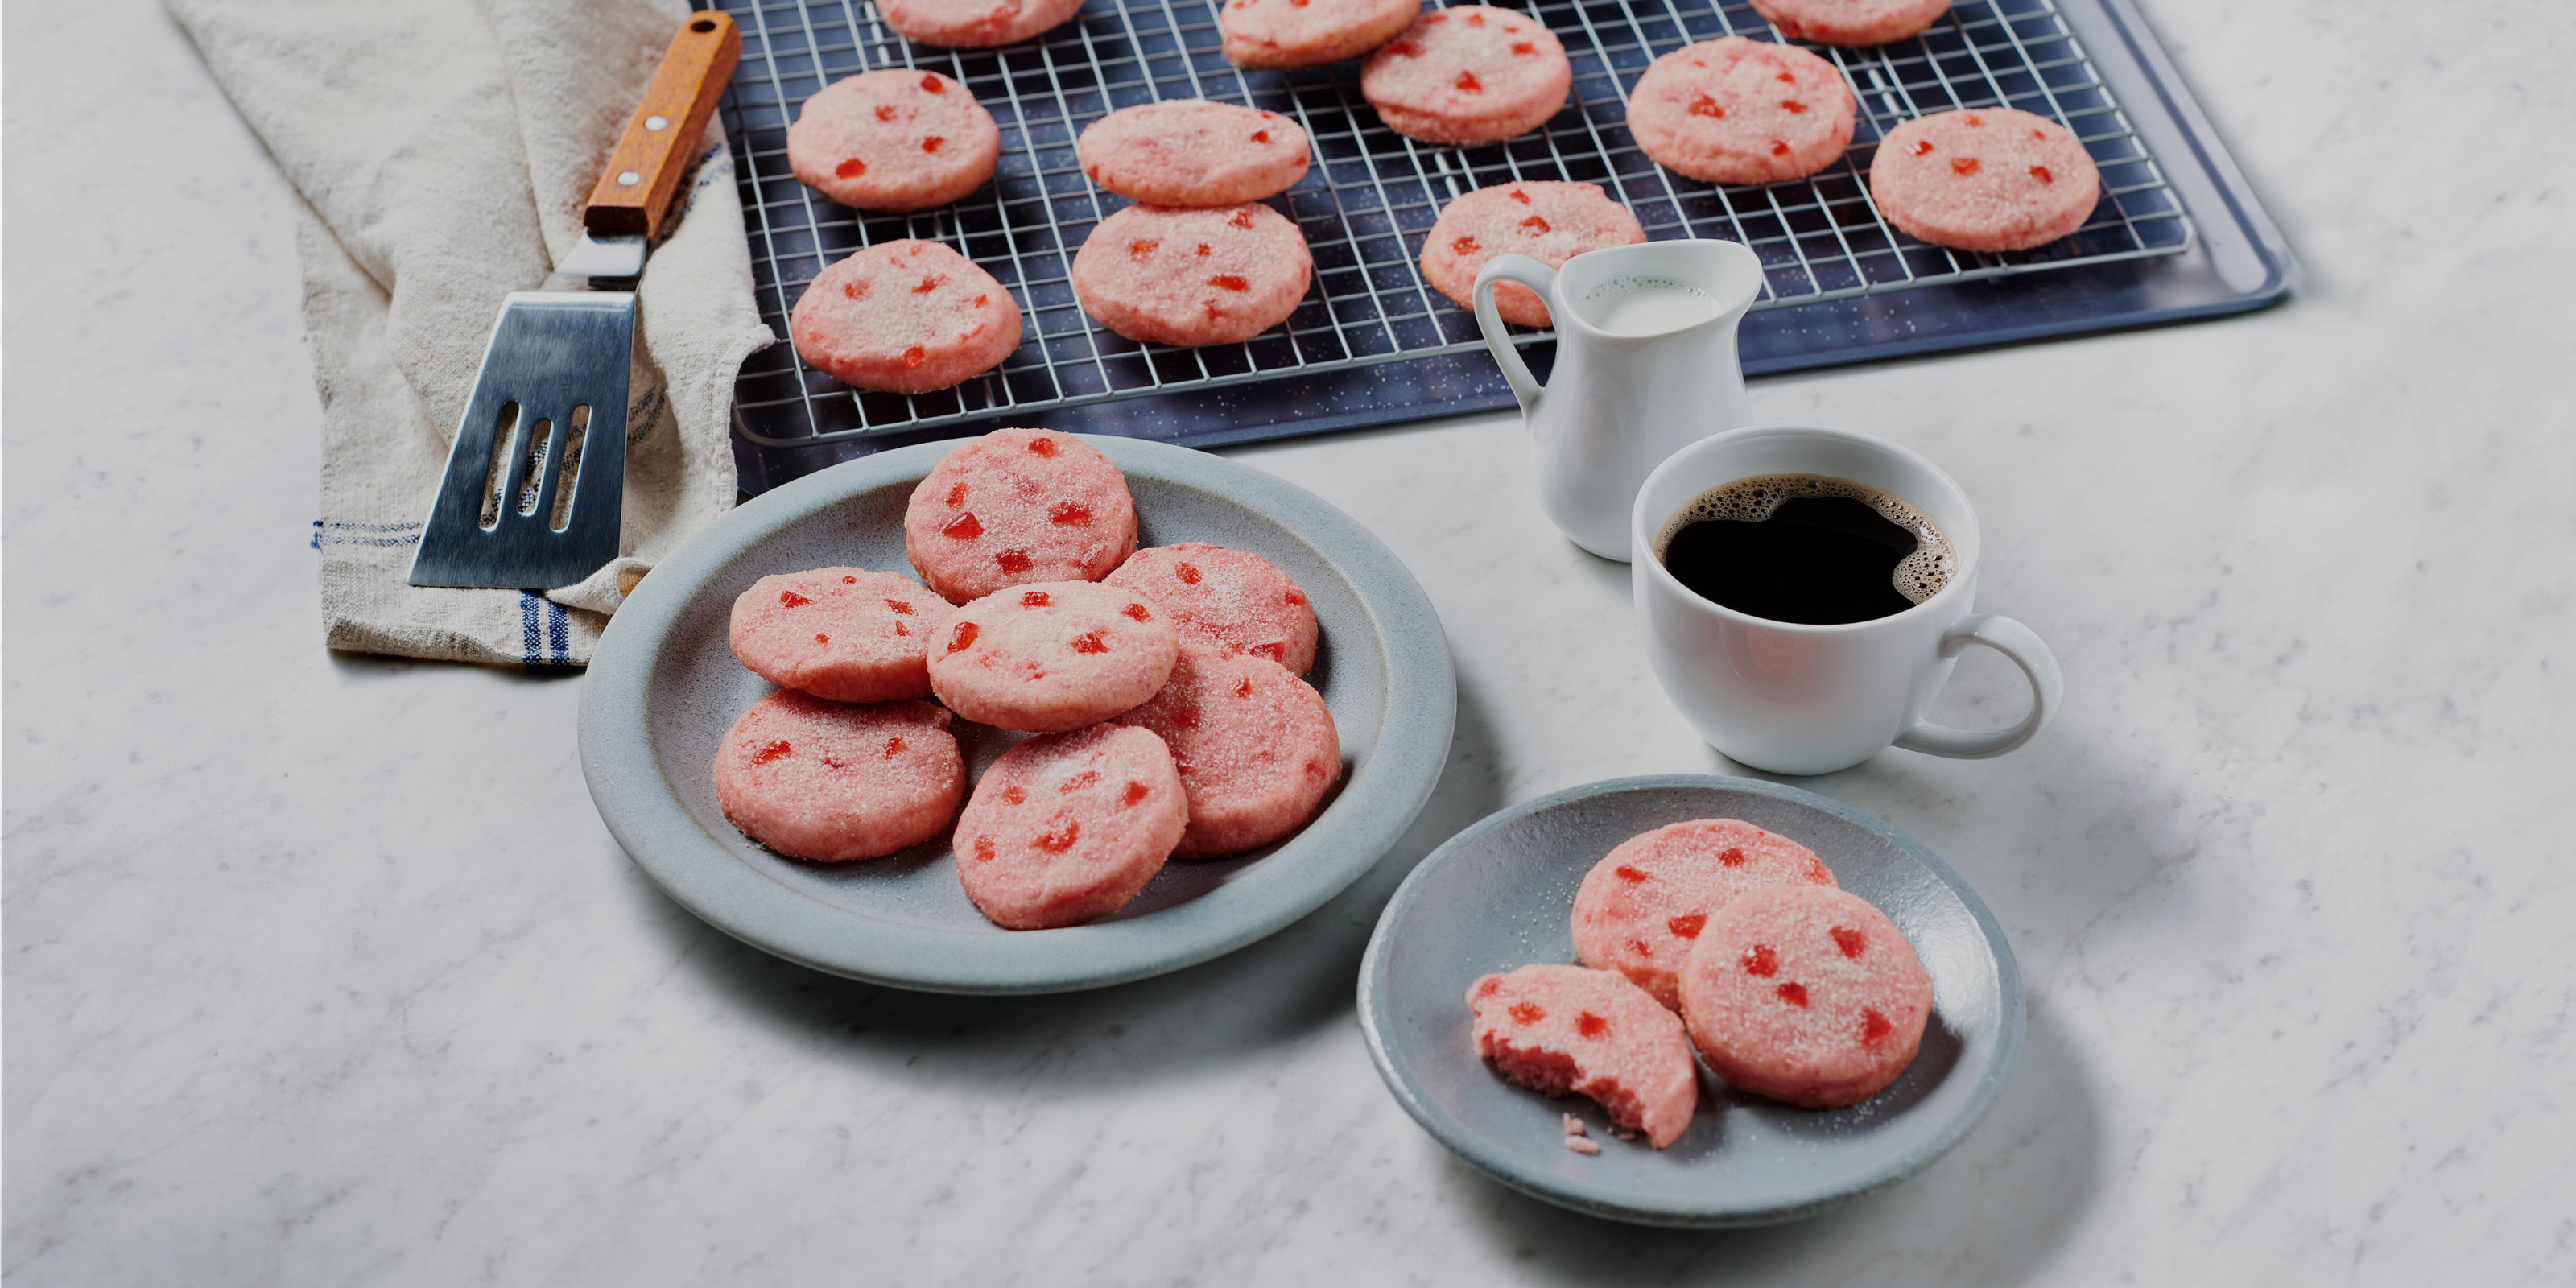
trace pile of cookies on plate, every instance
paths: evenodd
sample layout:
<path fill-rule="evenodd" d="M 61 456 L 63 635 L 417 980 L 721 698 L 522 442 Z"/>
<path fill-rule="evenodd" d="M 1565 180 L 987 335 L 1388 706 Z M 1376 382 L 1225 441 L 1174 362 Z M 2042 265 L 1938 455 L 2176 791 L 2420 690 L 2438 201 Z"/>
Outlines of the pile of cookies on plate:
<path fill-rule="evenodd" d="M 1185 98 L 1122 108 L 1085 127 L 1076 148 L 1090 181 L 1135 202 L 1092 228 L 1070 268 L 1080 306 L 1104 327 L 1133 341 L 1186 346 L 1241 342 L 1287 322 L 1308 290 L 1313 262 L 1299 225 L 1262 203 L 1295 185 L 1310 167 L 1309 139 L 1288 117 L 1244 106 Z M 1440 147 L 1498 143 L 1540 128 L 1567 105 L 1573 74 L 1563 45 L 1541 21 L 1510 9 L 1468 3 L 1424 12 L 1420 0 L 1224 0 L 1218 16 L 1225 58 L 1246 69 L 1291 69 L 1362 57 L 1360 92 L 1390 130 Z M 1643 153 L 1672 172 L 1717 184 L 1764 184 L 1806 178 L 1839 161 L 1856 132 L 1856 97 L 1835 64 L 1794 45 L 1724 36 L 1659 56 L 1631 86 L 1625 125 Z M 792 309 L 790 337 L 804 361 L 858 389 L 912 395 L 946 388 L 1001 365 L 1023 338 L 1019 305 L 993 275 L 942 243 L 902 238 L 869 246 L 819 273 Z M 1893 226 L 1927 243 L 1977 252 L 2033 249 L 2081 228 L 2099 199 L 2099 174 L 2083 144 L 2060 123 L 2012 108 L 1942 111 L 1897 125 L 1879 144 L 1869 177 L 1872 201 Z M 990 180 L 1000 153 L 1000 129 L 963 84 L 932 71 L 887 67 L 834 82 L 807 100 L 787 135 L 790 169 L 816 192 L 861 211 L 915 212 L 957 201 Z M 1647 240 L 1636 216 L 1595 183 L 1518 181 L 1465 193 L 1444 207 L 1424 242 L 1419 267 L 1432 288 L 1465 308 L 1482 265 L 1499 253 L 1521 253 L 1556 267 L 1583 251 Z M 1074 17 L 1080 0 L 887 0 L 878 7 L 891 27 L 921 45 L 985 48 L 1030 39 Z M 1783 37 L 1830 46 L 1873 46 L 1918 35 L 1949 10 L 1948 0 L 1754 0 Z M 1508 323 L 1548 326 L 1546 306 L 1526 287 L 1500 285 L 1496 309 Z"/>
<path fill-rule="evenodd" d="M 1304 590 L 1260 555 L 1198 542 L 1137 550 L 1137 510 L 1123 474 L 1093 447 L 1057 431 L 1006 427 L 953 448 L 913 491 L 904 520 L 907 557 L 922 577 L 836 566 L 763 576 L 734 602 L 730 646 L 746 668 L 781 687 L 745 711 L 722 740 L 712 772 L 724 815 L 748 837 L 785 856 L 824 863 L 878 858 L 948 835 L 964 891 L 993 923 L 1014 930 L 1071 926 L 1110 915 L 1129 904 L 1169 860 L 1241 854 L 1287 837 L 1307 823 L 1342 770 L 1337 730 L 1322 697 L 1304 681 L 1319 647 L 1318 623 Z M 1028 733 L 968 787 L 954 720 Z"/>
<path fill-rule="evenodd" d="M 1480 978 L 1466 995 L 1477 1049 L 1504 1076 L 1549 1095 L 1583 1094 L 1601 1104 L 1618 1126 L 1662 1150 L 1684 1135 L 1698 1103 L 1693 1047 L 1725 1081 L 1742 1090 L 1810 1109 L 1856 1106 L 1891 1085 L 1915 1058 L 1933 1006 L 1933 984 L 1901 930 L 1871 903 L 1839 888 L 1829 868 L 1805 845 L 1738 819 L 1699 819 L 1656 828 L 1617 845 L 1585 875 L 1572 908 L 1573 942 L 1581 965 L 1535 964 Z M 1568 1115 L 1567 1148 L 1586 1154 L 1598 1151 Z"/>

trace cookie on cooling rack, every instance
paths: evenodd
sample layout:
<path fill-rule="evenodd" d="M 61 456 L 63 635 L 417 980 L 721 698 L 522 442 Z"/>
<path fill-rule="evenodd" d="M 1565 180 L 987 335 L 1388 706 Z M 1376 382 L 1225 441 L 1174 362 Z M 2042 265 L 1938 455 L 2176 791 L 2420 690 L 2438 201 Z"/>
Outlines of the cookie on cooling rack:
<path fill-rule="evenodd" d="M 1106 189 L 1145 204 L 1176 207 L 1223 206 L 1259 200 L 1289 189 L 1306 174 L 1310 161 L 1309 141 L 1303 130 L 1286 116 L 1245 106 L 1195 99 L 1161 101 L 1120 109 L 1084 128 L 1078 140 L 1078 154 L 1086 176 Z"/>
<path fill-rule="evenodd" d="M 1427 238 L 1421 260 L 1422 273 L 1434 288 L 1461 307 L 1471 308 L 1474 283 L 1485 262 L 1500 253 L 1520 253 L 1557 268 L 1579 253 L 1604 247 L 1641 243 L 1648 239 L 1634 215 L 1593 183 L 1528 181 L 1482 188 L 1459 197 L 1445 206 Z M 1534 291 L 1506 282 L 1495 290 L 1496 310 L 1505 321 L 1523 326 L 1547 326 L 1549 311 Z"/>
<path fill-rule="evenodd" d="M 1096 448 L 1058 430 L 1002 428 L 956 446 L 943 456 L 909 497 L 904 523 L 907 556 L 928 585 L 950 601 L 963 604 L 1006 586 L 1037 582 L 1103 579 L 1134 551 L 1137 533 L 1136 510 L 1123 473 Z"/>
<path fill-rule="evenodd" d="M 805 101 L 787 135 L 787 160 L 797 179 L 833 200 L 860 210 L 898 212 L 921 210 L 957 201 L 990 179 L 1000 153 L 1000 135 L 993 118 L 957 80 L 918 69 L 885 68 L 837 80 Z"/>
<path fill-rule="evenodd" d="M 1949 111 L 1907 121 L 1890 130 L 1878 147 L 1869 173 L 1872 197 L 1890 224 L 1922 241 L 1962 250 L 1998 252 L 2030 249 L 2068 235 L 2086 223 L 2100 196 L 2100 174 L 2082 143 L 2064 125 L 2009 107 Z"/>
<path fill-rule="evenodd" d="M 1078 249 L 1071 271 L 1071 284 L 1084 310 L 1116 334 L 1135 341 L 1187 346 L 1242 342 L 1287 320 L 1306 292 L 1311 276 L 1311 256 L 1298 226 L 1265 205 L 1250 204 L 1188 209 L 1138 205 L 1119 210 L 1097 226 Z"/>
<path fill-rule="evenodd" d="M 1726 184 L 1758 184 L 1801 178 L 1826 168 L 1842 156 L 1855 130 L 1855 99 L 1838 70 L 1824 59 L 1797 47 L 1730 36 L 1692 44 L 1659 57 L 1638 80 L 1630 97 L 1627 124 L 1642 151 L 1659 164 L 1694 179 Z"/>
<path fill-rule="evenodd" d="M 1916 36 L 1949 11 L 1951 0 L 1750 0 L 1754 9 L 1788 38 L 1838 46 L 1871 46 Z"/>
<path fill-rule="evenodd" d="M 807 363 L 858 389 L 914 395 L 946 388 L 998 366 L 1019 346 L 1023 324 L 1017 303 L 992 275 L 945 244 L 915 239 L 898 239 L 865 248 L 825 269 L 808 285 L 791 312 L 789 332 L 798 355 Z"/>
<path fill-rule="evenodd" d="M 878 0 L 877 9 L 888 25 L 913 42 L 944 47 L 979 48 L 1009 44 L 1034 37 L 1071 19 L 1080 9 L 1083 0 Z"/>
<path fill-rule="evenodd" d="M 1388 127 L 1410 137 L 1438 144 L 1462 145 L 1498 142 L 1537 129 L 1565 105 L 1571 85 L 1571 68 L 1562 44 L 1543 24 L 1509 10 L 1480 5 L 1463 5 L 1424 13 L 1399 36 L 1368 57 L 1361 74 L 1362 92 Z"/>
<path fill-rule="evenodd" d="M 1240 68 L 1285 69 L 1320 65 L 1360 56 L 1397 37 L 1421 11 L 1421 0 L 1226 0 L 1219 19 L 1224 57 Z"/>

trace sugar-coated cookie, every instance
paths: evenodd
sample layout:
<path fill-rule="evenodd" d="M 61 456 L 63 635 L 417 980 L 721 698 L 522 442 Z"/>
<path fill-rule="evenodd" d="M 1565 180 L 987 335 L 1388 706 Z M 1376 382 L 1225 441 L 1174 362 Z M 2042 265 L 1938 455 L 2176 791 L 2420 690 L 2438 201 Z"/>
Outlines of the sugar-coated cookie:
<path fill-rule="evenodd" d="M 1949 11 L 1951 0 L 1751 0 L 1752 7 L 1789 39 L 1841 46 L 1865 46 L 1881 44 L 1916 36 Z"/>
<path fill-rule="evenodd" d="M 1257 554 L 1204 543 L 1181 543 L 1135 551 L 1105 582 L 1151 596 L 1186 642 L 1194 642 L 1220 653 L 1262 656 L 1301 676 L 1313 666 L 1319 627 L 1308 598 L 1291 578 Z"/>
<path fill-rule="evenodd" d="M 941 701 L 962 718 L 1007 729 L 1059 733 L 1125 714 L 1164 688 L 1178 654 L 1178 636 L 1145 596 L 1083 580 L 1009 586 L 952 611 L 929 643 L 928 667 L 931 685 Z"/>
<path fill-rule="evenodd" d="M 790 338 L 803 361 L 859 389 L 910 394 L 945 389 L 1000 365 L 1019 345 L 1023 321 L 1016 301 L 990 273 L 942 243 L 900 238 L 865 248 L 823 269 L 799 298 L 790 316 Z"/>
<path fill-rule="evenodd" d="M 1295 122 L 1280 114 L 1229 103 L 1183 98 L 1123 108 L 1085 127 L 1076 145 L 1085 174 L 1101 187 L 1145 204 L 1172 207 L 1225 206 L 1261 200 L 1293 187 L 1307 172 L 1311 158 L 1308 137 Z"/>
<path fill-rule="evenodd" d="M 841 704 L 784 688 L 758 701 L 736 721 L 721 742 L 713 769 L 718 800 L 726 818 L 753 840 L 790 857 L 826 862 L 865 859 L 893 853 L 940 835 L 955 814 L 964 788 L 964 768 L 958 745 L 948 730 L 949 713 L 923 701 Z"/>
<path fill-rule="evenodd" d="M 730 616 L 729 645 L 745 667 L 773 683 L 837 702 L 868 703 L 930 696 L 925 646 L 932 625 L 926 609 L 944 602 L 919 584 L 900 575 L 855 568 L 831 567 L 762 577 L 736 599 Z"/>
<path fill-rule="evenodd" d="M 997 924 L 1016 931 L 1071 926 L 1109 915 L 1128 904 L 1164 865 L 1186 826 L 1186 801 L 1172 757 L 1159 739 L 1144 730 L 1118 725 L 1098 725 L 1077 731 L 1033 737 L 1007 751 L 983 774 L 957 823 L 952 849 L 962 886 L 981 911 Z"/>
<path fill-rule="evenodd" d="M 1399 133 L 1433 143 L 1457 145 L 1497 142 L 1537 129 L 1565 105 L 1571 85 L 1571 68 L 1562 44 L 1543 23 L 1510 10 L 1481 5 L 1462 5 L 1423 13 L 1403 33 L 1368 57 L 1361 75 L 1362 92 L 1384 122 Z"/>
<path fill-rule="evenodd" d="M 1718 183 L 1751 184 L 1784 181 L 1817 173 L 1841 157 L 1854 134 L 1857 103 L 1839 71 L 1828 61 L 1797 47 L 1730 36 L 1692 44 L 1659 57 L 1639 79 L 1630 97 L 1627 125 L 1644 153 L 1659 164 L 1692 178 Z"/>
<path fill-rule="evenodd" d="M 1000 135 L 993 118 L 960 83 L 938 73 L 906 68 L 883 68 L 835 81 L 806 100 L 786 136 L 789 167 L 799 180 L 837 202 L 865 211 L 914 211 L 947 204 L 968 195 L 991 177 L 1000 153 Z"/>
<path fill-rule="evenodd" d="M 2070 234 L 2085 224 L 2100 198 L 2100 174 L 2082 143 L 2067 128 L 2043 117 L 2006 107 L 1949 111 L 1907 121 L 1890 130 L 1877 149 L 1870 172 L 1871 193 L 1882 214 L 1898 229 L 1923 241 L 1956 249 L 1999 252 L 2034 248 Z"/>
<path fill-rule="evenodd" d="M 1073 18 L 1080 8 L 1083 0 L 878 0 L 877 9 L 889 26 L 908 39 L 921 44 L 958 48 L 982 48 L 1014 43 L 1036 36 Z"/>
<path fill-rule="evenodd" d="M 905 515 L 906 552 L 928 586 L 955 604 L 979 598 L 1004 586 L 1035 582 L 1103 579 L 1133 552 L 1136 539 L 1136 511 L 1123 474 L 1097 450 L 1074 436 L 1047 429 L 1003 428 L 952 448 L 914 490 Z"/>
<path fill-rule="evenodd" d="M 1622 1129 L 1643 1133 L 1656 1150 L 1671 1146 L 1687 1129 L 1697 1104 L 1697 1084 L 1688 1041 L 1679 1018 L 1620 974 L 1576 966 L 1537 963 L 1479 979 L 1467 994 L 1477 1052 L 1510 1080 L 1551 1096 L 1582 1095 L 1599 1103 Z"/>
<path fill-rule="evenodd" d="M 1280 665 L 1258 656 L 1225 656 L 1195 645 L 1181 651 L 1167 681 L 1152 700 L 1119 717 L 1120 722 L 1151 729 L 1171 748 L 1189 799 L 1190 823 L 1175 855 L 1193 859 L 1234 854 L 1280 840 L 1304 825 L 1342 771 L 1337 731 L 1321 695 Z"/>
<path fill-rule="evenodd" d="M 1219 19 L 1224 57 L 1237 66 L 1260 69 L 1284 69 L 1318 65 L 1360 56 L 1398 36 L 1421 10 L 1420 0 L 1226 0 Z"/>
<path fill-rule="evenodd" d="M 1711 914 L 1739 894 L 1771 884 L 1835 885 L 1832 874 L 1812 851 L 1790 839 L 1735 819 L 1700 819 L 1671 824 L 1628 839 L 1595 864 L 1578 888 L 1571 919 L 1577 957 L 1588 967 L 1620 971 L 1668 1007 L 1679 1007 L 1678 973 Z"/>
<path fill-rule="evenodd" d="M 1311 275 L 1311 257 L 1299 227 L 1267 206 L 1249 203 L 1222 207 L 1180 208 L 1134 205 L 1114 213 L 1094 228 L 1077 252 L 1071 271 L 1071 284 L 1084 310 L 1117 335 L 1142 342 L 1189 346 L 1244 341 L 1287 320 L 1305 294 Z"/>
<path fill-rule="evenodd" d="M 1768 886 L 1738 896 L 1713 914 L 1679 975 L 1683 1016 L 1694 1043 L 1716 1071 L 1738 1088 L 1809 1108 L 1836 1108 L 1860 1103 L 1894 1082 L 1916 1055 L 1933 1005 L 1934 987 L 1906 938 L 1883 913 L 1856 895 L 1825 885 Z"/>
<path fill-rule="evenodd" d="M 1520 253 L 1557 268 L 1582 251 L 1646 241 L 1645 233 L 1633 214 L 1592 183 L 1538 181 L 1510 183 L 1474 190 L 1446 205 L 1425 242 L 1420 267 L 1433 288 L 1462 307 L 1472 308 L 1473 283 L 1486 261 L 1503 252 Z M 1497 311 L 1506 322 L 1527 326 L 1548 326 L 1548 309 L 1532 290 L 1505 282 L 1494 291 Z"/>

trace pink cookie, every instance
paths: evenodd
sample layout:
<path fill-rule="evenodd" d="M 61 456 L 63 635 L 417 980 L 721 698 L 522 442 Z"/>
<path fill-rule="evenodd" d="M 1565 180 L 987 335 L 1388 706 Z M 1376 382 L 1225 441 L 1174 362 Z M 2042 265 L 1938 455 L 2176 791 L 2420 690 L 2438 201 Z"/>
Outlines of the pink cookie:
<path fill-rule="evenodd" d="M 1642 152 L 1667 168 L 1702 181 L 1735 184 L 1778 182 L 1814 174 L 1842 156 L 1854 133 L 1856 100 L 1832 63 L 1793 46 L 1727 37 L 1690 45 L 1659 57 L 1639 79 L 1632 94 L 1626 121 Z"/>
<path fill-rule="evenodd" d="M 1179 647 L 1175 631 L 1142 595 L 1082 580 L 1007 587 L 955 610 L 932 638 L 927 668 L 938 699 L 963 718 L 1006 729 L 1054 733 L 1079 728 L 1126 713 L 1157 694 L 1172 672 Z"/>
<path fill-rule="evenodd" d="M 1184 543 L 1136 551 L 1105 583 L 1146 594 L 1164 611 L 1184 640 L 1206 646 L 1224 655 L 1247 654 L 1268 658 L 1300 677 L 1312 668 L 1318 637 L 1317 621 L 1306 596 L 1293 580 L 1257 554 L 1203 543 Z"/>
<path fill-rule="evenodd" d="M 1480 5 L 1464 5 L 1422 13 L 1399 37 L 1370 55 L 1362 70 L 1361 91 L 1387 125 L 1399 133 L 1437 144 L 1496 143 L 1540 127 L 1565 104 L 1573 77 L 1562 43 L 1543 24 L 1513 11 Z"/>
<path fill-rule="evenodd" d="M 1087 176 L 1102 187 L 1142 203 L 1173 207 L 1225 206 L 1257 201 L 1289 189 L 1306 174 L 1310 159 L 1309 139 L 1298 125 L 1280 114 L 1232 104 L 1187 98 L 1122 108 L 1083 129 L 1077 152 Z"/>
<path fill-rule="evenodd" d="M 933 72 L 888 67 L 835 81 L 805 101 L 787 135 L 789 167 L 799 180 L 833 200 L 864 211 L 914 211 L 951 203 L 975 190 L 991 177 L 999 156 L 1000 136 L 993 118 L 959 82 Z"/>
<path fill-rule="evenodd" d="M 1285 837 L 1304 825 L 1342 771 L 1337 732 L 1324 700 L 1309 686 L 1266 657 L 1226 657 L 1194 646 L 1181 652 L 1167 682 L 1152 700 L 1120 717 L 1120 722 L 1151 729 L 1171 748 L 1188 794 L 1190 821 L 1176 856 L 1198 858 L 1237 854 Z"/>
<path fill-rule="evenodd" d="M 1793 841 L 1736 819 L 1707 819 L 1677 823 L 1643 833 L 1618 845 L 1589 871 L 1575 898 L 1572 925 L 1577 957 L 1587 966 L 1621 972 L 1669 1008 L 1681 1006 L 1677 975 L 1710 915 L 1740 894 L 1772 884 L 1836 885 L 1831 873 L 1812 851 Z"/>
<path fill-rule="evenodd" d="M 1635 216 L 1593 184 L 1569 182 L 1515 182 L 1469 192 L 1445 206 L 1427 239 L 1420 263 L 1425 277 L 1437 291 L 1462 307 L 1471 308 L 1473 284 L 1486 261 L 1503 252 L 1521 253 L 1556 268 L 1583 251 L 1646 241 L 1646 237 Z M 1506 282 L 1495 289 L 1496 310 L 1505 321 L 1524 326 L 1547 326 L 1548 309 L 1533 291 Z"/>
<path fill-rule="evenodd" d="M 949 713 L 925 702 L 907 701 L 855 705 L 831 702 L 794 690 L 778 690 L 755 704 L 736 721 L 720 744 L 713 770 L 718 800 L 727 819 L 752 839 L 785 856 L 820 861 L 858 860 L 890 854 L 938 836 L 954 815 L 964 787 L 964 768 L 957 743 L 948 731 Z"/>
<path fill-rule="evenodd" d="M 1097 580 L 1108 575 L 1135 549 L 1136 511 L 1123 474 L 1096 449 L 1070 435 L 1046 429 L 1003 428 L 961 444 L 947 453 L 911 494 L 905 517 L 906 552 L 928 585 L 952 602 L 963 603 L 1009 585 L 1048 581 Z"/>
<path fill-rule="evenodd" d="M 953 845 L 959 878 L 969 896 L 990 920 L 1011 930 L 1041 929 L 1074 925 L 1113 913 L 1131 901 L 1164 865 L 1186 824 L 1185 795 L 1171 755 L 1153 734 L 1121 725 L 1099 725 L 1077 731 L 1032 737 L 1005 753 L 984 773 L 957 824 Z"/>
<path fill-rule="evenodd" d="M 1243 341 L 1287 320 L 1308 289 L 1312 261 L 1298 226 L 1262 204 L 1190 209 L 1132 205 L 1101 221 L 1079 248 L 1071 272 L 1072 285 L 1084 309 L 1112 331 L 1131 340 L 1187 346 Z"/>
<path fill-rule="evenodd" d="M 799 355 L 809 364 L 859 389 L 911 394 L 947 388 L 1001 364 L 1022 339 L 1022 320 L 1016 301 L 988 272 L 941 243 L 901 239 L 867 247 L 823 270 L 799 298 L 790 318 L 791 339 Z"/>
<path fill-rule="evenodd" d="M 2065 127 L 2039 116 L 2005 107 L 1946 112 L 1907 121 L 1890 130 L 1875 152 L 1870 178 L 1872 197 L 1891 225 L 1925 242 L 1970 251 L 2028 250 L 2068 235 L 2085 224 L 2099 199 L 2100 175 L 2082 143 Z"/>
<path fill-rule="evenodd" d="M 1694 1042 L 1716 1071 L 1738 1088 L 1811 1109 L 1856 1105 L 1893 1083 L 1917 1053 L 1934 1000 L 1933 985 L 1902 932 L 1870 903 L 1835 887 L 1770 886 L 1740 895 L 1713 915 L 1680 974 L 1682 1013 Z"/>
<path fill-rule="evenodd" d="M 1071 19 L 1081 7 L 1082 0 L 878 0 L 877 8 L 889 26 L 908 39 L 923 44 L 956 48 L 980 48 L 1014 43 L 1038 35 Z"/>
<path fill-rule="evenodd" d="M 1398 36 L 1420 11 L 1420 0 L 1227 0 L 1220 16 L 1223 55 L 1231 62 L 1245 68 L 1282 69 L 1320 65 L 1362 55 Z"/>
<path fill-rule="evenodd" d="M 1751 0 L 1753 8 L 1789 39 L 1841 46 L 1865 46 L 1881 44 L 1916 36 L 1949 11 L 1951 0 Z"/>
<path fill-rule="evenodd" d="M 1679 1018 L 1618 973 L 1564 965 L 1532 964 L 1508 973 L 1481 977 L 1467 995 L 1477 1050 L 1508 1079 L 1553 1097 L 1577 1093 L 1598 1102 L 1622 1129 L 1644 1133 L 1656 1150 L 1668 1147 L 1685 1132 L 1695 1109 L 1698 1091 L 1687 1037 Z"/>
<path fill-rule="evenodd" d="M 867 703 L 930 696 L 925 647 L 932 623 L 924 611 L 943 602 L 907 577 L 855 568 L 833 567 L 760 578 L 735 601 L 730 620 L 730 648 L 746 668 L 775 684 L 838 702 Z"/>

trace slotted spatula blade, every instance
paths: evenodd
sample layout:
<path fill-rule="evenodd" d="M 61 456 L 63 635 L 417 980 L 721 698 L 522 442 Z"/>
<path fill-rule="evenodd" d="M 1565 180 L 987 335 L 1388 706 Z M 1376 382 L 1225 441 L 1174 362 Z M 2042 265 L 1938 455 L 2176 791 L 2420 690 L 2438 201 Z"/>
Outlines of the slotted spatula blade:
<path fill-rule="evenodd" d="M 579 582 L 618 556 L 635 297 L 629 292 L 516 292 L 505 298 L 408 579 L 415 586 L 551 589 Z"/>

